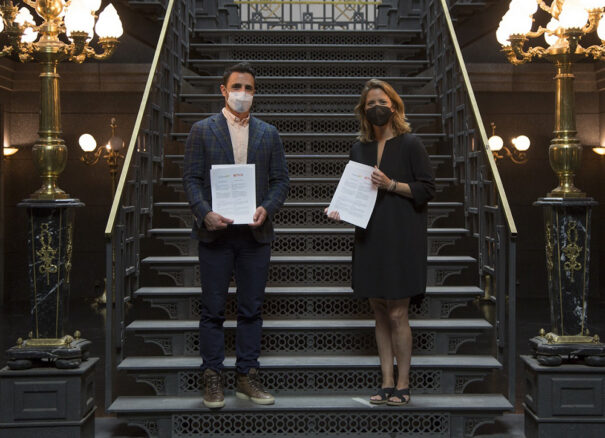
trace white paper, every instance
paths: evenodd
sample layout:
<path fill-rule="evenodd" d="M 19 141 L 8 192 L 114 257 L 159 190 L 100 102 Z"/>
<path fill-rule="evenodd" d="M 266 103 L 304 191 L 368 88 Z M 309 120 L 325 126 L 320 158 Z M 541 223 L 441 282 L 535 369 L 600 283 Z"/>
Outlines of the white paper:
<path fill-rule="evenodd" d="M 374 208 L 377 196 L 377 187 L 371 182 L 371 175 L 374 170 L 373 166 L 368 166 L 353 161 L 349 161 L 346 166 L 343 173 L 328 209 L 328 213 L 334 211 L 338 212 L 341 220 L 362 228 L 366 228 Z"/>
<path fill-rule="evenodd" d="M 210 170 L 212 203 L 212 210 L 226 218 L 232 219 L 234 224 L 248 224 L 253 223 L 253 218 L 256 207 L 255 164 L 233 165 L 213 165 Z"/>

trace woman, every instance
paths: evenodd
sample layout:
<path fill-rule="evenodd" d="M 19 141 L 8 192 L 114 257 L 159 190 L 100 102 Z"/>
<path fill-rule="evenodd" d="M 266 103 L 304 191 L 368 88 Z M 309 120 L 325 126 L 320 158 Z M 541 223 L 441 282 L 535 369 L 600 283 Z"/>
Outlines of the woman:
<path fill-rule="evenodd" d="M 421 297 L 426 291 L 427 233 L 427 204 L 434 194 L 434 177 L 427 152 L 418 138 L 410 133 L 411 129 L 405 118 L 404 105 L 396 91 L 386 82 L 373 79 L 366 83 L 355 111 L 361 125 L 359 139 L 352 147 L 349 159 L 374 167 L 372 182 L 378 187 L 378 195 L 374 209 L 366 230 L 356 227 L 354 240 L 352 286 L 355 296 L 369 298 L 376 321 L 375 332 L 381 367 L 382 385 L 370 399 L 373 404 L 404 405 L 410 401 L 409 374 L 412 346 L 412 337 L 408 317 L 408 309 L 411 297 Z M 396 383 L 394 379 L 394 358 L 397 363 L 398 374 Z M 331 219 L 340 220 L 338 212 L 330 212 Z"/>

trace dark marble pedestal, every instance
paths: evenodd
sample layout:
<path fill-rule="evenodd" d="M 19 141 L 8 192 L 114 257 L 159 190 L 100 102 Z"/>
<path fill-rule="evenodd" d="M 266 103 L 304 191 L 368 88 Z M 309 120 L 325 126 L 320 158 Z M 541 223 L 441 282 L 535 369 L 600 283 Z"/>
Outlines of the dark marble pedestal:
<path fill-rule="evenodd" d="M 605 369 L 578 364 L 564 364 L 558 367 L 541 366 L 535 358 L 528 356 L 521 356 L 524 366 L 524 374 L 526 385 L 526 393 L 524 401 L 525 423 L 525 434 L 527 438 L 602 438 L 605 434 Z"/>
<path fill-rule="evenodd" d="M 31 313 L 29 329 L 24 326 L 24 334 L 29 333 L 16 341 L 16 346 L 6 351 L 10 369 L 22 369 L 31 367 L 42 361 L 53 364 L 60 368 L 76 368 L 87 356 L 90 342 L 82 339 L 78 331 L 72 336 L 65 336 L 65 324 L 67 317 L 70 288 L 70 278 L 72 262 L 74 209 L 85 205 L 76 199 L 64 199 L 60 200 L 25 200 L 18 205 L 27 209 L 27 216 L 30 293 L 31 299 Z"/>
<path fill-rule="evenodd" d="M 600 343 L 599 334 L 590 333 L 588 319 L 588 297 L 589 293 L 591 217 L 592 208 L 598 204 L 591 198 L 540 198 L 534 205 L 542 207 L 544 212 L 545 246 L 551 325 L 549 334 L 544 330 L 536 337 L 530 340 L 530 344 L 543 365 L 558 365 L 568 356 L 587 358 L 587 364 L 605 366 L 605 344 Z"/>
<path fill-rule="evenodd" d="M 0 370 L 0 438 L 94 438 L 95 388 L 94 371 L 98 358 L 90 358 L 74 369 L 61 370 L 53 367 L 39 368 L 17 371 L 6 368 Z"/>

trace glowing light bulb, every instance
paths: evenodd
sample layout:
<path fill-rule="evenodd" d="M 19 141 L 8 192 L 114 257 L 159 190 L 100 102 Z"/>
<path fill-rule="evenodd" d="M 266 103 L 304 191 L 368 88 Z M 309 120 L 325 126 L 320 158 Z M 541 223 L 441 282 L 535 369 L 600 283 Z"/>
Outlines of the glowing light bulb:
<path fill-rule="evenodd" d="M 90 152 L 94 151 L 97 146 L 96 140 L 95 140 L 93 136 L 87 133 L 83 134 L 79 138 L 78 142 L 81 148 L 84 152 Z"/>
<path fill-rule="evenodd" d="M 488 140 L 488 147 L 489 145 L 491 151 L 498 151 L 502 149 L 504 144 L 503 140 L 500 136 L 496 135 L 492 135 Z"/>

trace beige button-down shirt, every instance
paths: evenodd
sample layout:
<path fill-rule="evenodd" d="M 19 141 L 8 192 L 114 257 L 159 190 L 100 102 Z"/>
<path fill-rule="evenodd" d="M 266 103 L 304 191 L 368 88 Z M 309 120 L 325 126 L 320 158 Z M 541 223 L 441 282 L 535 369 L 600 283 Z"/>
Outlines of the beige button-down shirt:
<path fill-rule="evenodd" d="M 226 119 L 231 139 L 233 150 L 235 164 L 247 164 L 247 154 L 249 135 L 249 116 L 243 120 L 238 118 L 226 108 L 223 108 L 222 112 Z"/>

